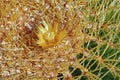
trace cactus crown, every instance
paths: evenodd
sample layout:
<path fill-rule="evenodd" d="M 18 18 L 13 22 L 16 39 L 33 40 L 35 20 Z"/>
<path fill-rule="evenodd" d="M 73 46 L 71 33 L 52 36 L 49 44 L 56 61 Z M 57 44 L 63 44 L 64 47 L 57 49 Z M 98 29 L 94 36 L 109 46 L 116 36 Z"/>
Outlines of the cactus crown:
<path fill-rule="evenodd" d="M 120 5 L 119 7 L 120 1 L 118 0 L 0 0 L 0 79 L 5 80 L 119 80 L 120 78 Z"/>

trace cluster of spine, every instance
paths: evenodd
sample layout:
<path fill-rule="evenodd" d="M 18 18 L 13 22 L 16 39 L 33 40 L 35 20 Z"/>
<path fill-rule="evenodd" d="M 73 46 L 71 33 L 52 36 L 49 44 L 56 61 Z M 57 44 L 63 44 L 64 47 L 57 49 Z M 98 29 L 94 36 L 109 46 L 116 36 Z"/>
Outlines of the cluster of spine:
<path fill-rule="evenodd" d="M 120 28 L 119 24 L 120 18 L 119 0 L 95 0 L 91 1 L 83 0 L 32 0 L 34 1 L 28 0 L 1 0 L 0 11 L 0 79 L 7 80 L 13 80 L 11 79 L 18 80 L 119 80 L 120 78 L 120 38 Z"/>

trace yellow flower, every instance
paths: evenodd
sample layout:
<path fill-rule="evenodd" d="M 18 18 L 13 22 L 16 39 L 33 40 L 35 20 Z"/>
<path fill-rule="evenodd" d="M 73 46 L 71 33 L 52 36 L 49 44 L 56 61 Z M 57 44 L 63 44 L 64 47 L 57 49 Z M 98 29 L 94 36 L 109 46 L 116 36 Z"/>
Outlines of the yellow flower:
<path fill-rule="evenodd" d="M 37 37 L 38 37 L 37 44 L 42 47 L 46 47 L 53 46 L 57 44 L 67 35 L 67 31 L 65 30 L 63 30 L 59 32 L 58 29 L 59 26 L 57 22 L 55 22 L 54 21 L 53 26 L 51 24 L 47 24 L 44 20 L 43 22 L 43 26 L 38 26 L 38 30 Z"/>

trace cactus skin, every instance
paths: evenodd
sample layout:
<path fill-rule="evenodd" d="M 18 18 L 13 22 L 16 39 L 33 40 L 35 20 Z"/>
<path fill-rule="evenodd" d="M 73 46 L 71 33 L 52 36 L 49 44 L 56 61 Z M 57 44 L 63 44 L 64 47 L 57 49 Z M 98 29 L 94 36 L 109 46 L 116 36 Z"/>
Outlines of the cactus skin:
<path fill-rule="evenodd" d="M 118 0 L 31 0 L 9 0 L 11 1 L 5 0 L 1 0 L 0 10 L 0 79 L 5 80 L 119 80 L 120 78 L 120 5 L 119 7 L 120 1 Z M 47 33 L 51 34 L 50 37 Z"/>

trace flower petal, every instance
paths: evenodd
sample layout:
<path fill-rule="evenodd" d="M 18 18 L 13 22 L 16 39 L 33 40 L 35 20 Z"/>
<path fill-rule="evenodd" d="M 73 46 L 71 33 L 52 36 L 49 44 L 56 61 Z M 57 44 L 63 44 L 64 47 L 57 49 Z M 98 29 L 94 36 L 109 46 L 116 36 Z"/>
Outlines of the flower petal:
<path fill-rule="evenodd" d="M 39 38 L 36 43 L 40 46 L 45 46 L 46 44 L 46 43 L 45 39 L 44 39 L 42 34 L 37 34 L 38 38 Z"/>
<path fill-rule="evenodd" d="M 54 26 L 53 29 L 56 34 L 58 31 L 58 23 L 56 22 L 54 22 Z"/>
<path fill-rule="evenodd" d="M 47 30 L 41 26 L 39 27 L 38 28 L 40 33 L 45 34 L 43 33 L 47 32 Z"/>
<path fill-rule="evenodd" d="M 67 31 L 64 30 L 60 32 L 56 37 L 57 43 L 55 44 L 57 44 L 67 35 Z"/>

